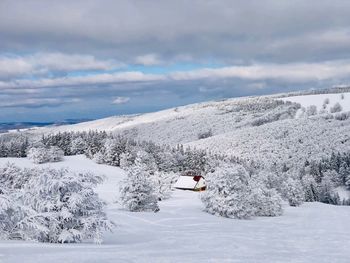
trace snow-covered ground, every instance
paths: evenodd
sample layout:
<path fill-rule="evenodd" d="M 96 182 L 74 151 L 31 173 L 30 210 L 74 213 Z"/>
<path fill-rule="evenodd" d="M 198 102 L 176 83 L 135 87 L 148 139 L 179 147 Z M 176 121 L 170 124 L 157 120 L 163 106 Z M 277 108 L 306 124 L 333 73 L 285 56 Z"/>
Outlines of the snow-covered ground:
<path fill-rule="evenodd" d="M 350 244 L 350 230 L 349 225 L 350 211 L 349 207 L 327 205 L 319 203 L 307 203 L 298 208 L 286 207 L 284 215 L 280 217 L 270 218 L 257 218 L 249 220 L 237 220 L 221 218 L 204 213 L 199 198 L 199 193 L 178 190 L 174 191 L 172 198 L 160 203 L 160 213 L 134 213 L 123 210 L 115 203 L 118 193 L 118 183 L 126 174 L 119 168 L 96 164 L 82 156 L 65 157 L 63 162 L 43 165 L 57 168 L 66 167 L 76 171 L 89 171 L 106 175 L 106 181 L 97 190 L 102 198 L 108 203 L 107 212 L 109 218 L 115 221 L 118 226 L 113 233 L 106 233 L 103 245 L 96 245 L 91 243 L 75 244 L 49 244 L 15 241 L 0 241 L 0 263 L 15 262 L 51 262 L 179 262 L 326 262 L 350 262 L 349 248 Z M 29 167 L 33 166 L 28 159 L 4 158 L 0 160 L 0 166 L 9 161 L 23 167 Z"/>
<path fill-rule="evenodd" d="M 345 111 L 350 111 L 350 93 L 346 93 L 338 94 L 340 93 L 336 94 L 324 94 L 310 95 L 294 96 L 290 97 L 282 98 L 282 100 L 287 101 L 289 101 L 301 104 L 301 106 L 306 108 L 309 106 L 314 105 L 316 106 L 318 111 L 322 109 L 322 106 L 324 102 L 327 98 L 329 99 L 329 103 L 326 109 L 329 113 L 330 108 L 334 106 L 334 104 L 339 103 L 342 107 L 344 112 Z M 344 96 L 342 99 L 342 95 Z"/>

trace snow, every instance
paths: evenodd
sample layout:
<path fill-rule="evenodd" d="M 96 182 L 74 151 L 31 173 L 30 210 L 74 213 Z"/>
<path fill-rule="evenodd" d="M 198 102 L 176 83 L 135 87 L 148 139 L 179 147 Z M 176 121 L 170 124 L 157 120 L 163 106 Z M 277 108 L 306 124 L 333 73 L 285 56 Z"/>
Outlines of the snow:
<path fill-rule="evenodd" d="M 318 111 L 322 109 L 322 106 L 326 98 L 330 99 L 329 100 L 329 104 L 327 106 L 328 113 L 330 108 L 334 106 L 334 104 L 339 103 L 342 107 L 344 112 L 345 111 L 350 111 L 350 93 L 341 93 L 344 95 L 344 99 L 341 99 L 341 94 L 337 93 L 339 94 L 322 94 L 312 95 L 294 96 L 290 97 L 282 98 L 282 100 L 287 101 L 289 101 L 301 104 L 301 106 L 306 108 L 309 106 L 314 105 L 316 106 Z"/>
<path fill-rule="evenodd" d="M 204 213 L 199 197 L 200 193 L 176 190 L 170 199 L 160 202 L 160 211 L 156 213 L 143 212 L 135 213 L 123 210 L 116 201 L 118 194 L 118 183 L 124 178 L 125 174 L 120 168 L 96 164 L 82 156 L 65 157 L 64 162 L 38 165 L 32 164 L 28 159 L 0 158 L 0 166 L 11 161 L 22 167 L 47 166 L 58 168 L 67 166 L 74 171 L 89 171 L 106 175 L 106 180 L 97 190 L 100 196 L 108 202 L 107 211 L 109 218 L 115 221 L 118 226 L 113 233 L 106 233 L 103 245 L 96 245 L 89 242 L 78 244 L 50 244 L 16 241 L 0 241 L 0 263 L 22 262 L 32 263 L 48 262 L 52 263 L 59 262 L 200 262 L 328 262 L 350 262 L 350 256 L 348 252 L 350 244 L 350 230 L 348 226 L 350 215 L 350 207 L 340 206 L 334 206 L 318 203 L 307 203 L 298 208 L 285 206 L 284 216 L 267 218 L 256 218 L 249 220 L 236 220 L 217 217 Z"/>

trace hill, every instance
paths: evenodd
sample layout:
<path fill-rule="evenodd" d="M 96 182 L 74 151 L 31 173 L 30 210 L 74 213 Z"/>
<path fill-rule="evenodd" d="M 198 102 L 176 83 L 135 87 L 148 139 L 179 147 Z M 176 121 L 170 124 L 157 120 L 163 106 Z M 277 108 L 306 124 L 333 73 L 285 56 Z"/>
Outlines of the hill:
<path fill-rule="evenodd" d="M 179 144 L 231 155 L 260 162 L 260 163 L 283 162 L 291 165 L 310 159 L 318 159 L 328 156 L 333 152 L 342 152 L 350 150 L 350 122 L 349 118 L 350 104 L 350 88 L 340 88 L 327 90 L 280 94 L 268 96 L 236 98 L 195 104 L 165 110 L 153 113 L 123 116 L 116 116 L 78 124 L 38 129 L 34 131 L 35 134 L 74 131 L 102 130 L 126 136 L 134 139 L 151 141 L 161 144 L 175 145 Z M 337 112 L 330 113 L 338 102 L 341 107 Z M 328 100 L 327 104 L 323 107 L 323 103 Z"/>

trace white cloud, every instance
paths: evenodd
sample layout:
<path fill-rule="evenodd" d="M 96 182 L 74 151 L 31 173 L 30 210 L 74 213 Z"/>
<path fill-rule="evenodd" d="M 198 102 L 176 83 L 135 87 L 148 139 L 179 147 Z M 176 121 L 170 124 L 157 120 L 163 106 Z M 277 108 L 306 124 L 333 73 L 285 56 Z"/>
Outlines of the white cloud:
<path fill-rule="evenodd" d="M 264 64 L 260 63 L 244 66 L 235 66 L 216 68 L 206 68 L 194 70 L 180 71 L 162 74 L 148 74 L 138 71 L 94 74 L 90 75 L 31 79 L 21 79 L 4 81 L 0 81 L 0 88 L 4 90 L 17 89 L 24 89 L 32 91 L 33 89 L 46 88 L 81 87 L 88 86 L 97 88 L 102 85 L 113 85 L 143 83 L 175 82 L 178 81 L 192 81 L 210 79 L 223 79 L 236 78 L 259 83 L 265 80 L 279 80 L 290 83 L 305 83 L 315 81 L 323 81 L 335 79 L 340 80 L 348 78 L 350 74 L 350 60 L 338 60 L 334 61 L 317 63 L 300 63 L 278 64 Z M 134 89 L 141 89 L 143 86 L 134 85 Z M 264 88 L 260 84 L 258 88 Z"/>
<path fill-rule="evenodd" d="M 91 75 L 81 76 L 60 77 L 56 78 L 43 78 L 35 80 L 27 79 L 22 79 L 10 81 L 0 81 L 0 88 L 6 89 L 17 88 L 41 88 L 60 87 L 83 86 L 92 86 L 103 85 L 116 84 L 138 82 L 146 82 L 163 80 L 165 76 L 153 74 L 145 74 L 141 72 L 135 72 L 104 73 Z"/>
<path fill-rule="evenodd" d="M 116 105 L 123 104 L 124 104 L 130 101 L 130 98 L 128 97 L 117 97 L 113 100 L 112 104 L 118 104 Z"/>
<path fill-rule="evenodd" d="M 94 56 L 88 55 L 72 54 L 54 53 L 38 53 L 34 55 L 27 58 L 36 68 L 43 68 L 48 70 L 57 71 L 62 71 L 66 72 L 73 71 L 96 70 L 108 70 L 116 68 L 122 65 L 112 60 L 97 60 Z"/>
<path fill-rule="evenodd" d="M 99 60 L 90 55 L 71 54 L 55 53 L 37 53 L 32 55 L 18 56 L 0 56 L 0 78 L 24 77 L 30 75 L 36 75 L 41 76 L 47 74 L 59 72 L 64 73 L 77 71 L 108 70 L 114 69 L 122 66 L 122 64 L 112 60 Z"/>
<path fill-rule="evenodd" d="M 76 103 L 82 101 L 78 98 L 26 98 L 24 99 L 20 99 L 9 101 L 10 100 L 2 101 L 0 99 L 0 108 L 24 107 L 28 108 L 32 107 L 34 108 L 48 106 L 46 107 L 58 106 L 64 104 L 72 103 Z"/>
<path fill-rule="evenodd" d="M 259 64 L 259 63 L 247 66 L 234 66 L 211 69 L 213 68 L 207 68 L 190 71 L 176 72 L 169 74 L 169 78 L 173 80 L 193 80 L 211 78 L 217 79 L 228 78 L 237 78 L 245 80 L 258 80 L 273 79 L 282 80 L 290 82 L 296 82 L 319 81 L 335 78 L 347 77 L 350 73 L 350 61 L 346 60 L 340 60 L 336 61 L 315 63 L 301 63 L 279 64 Z"/>
<path fill-rule="evenodd" d="M 33 65 L 32 65 L 27 61 L 22 58 L 18 57 L 0 57 L 0 78 L 8 78 L 27 74 L 33 71 L 34 70 Z"/>
<path fill-rule="evenodd" d="M 147 54 L 145 55 L 136 57 L 135 61 L 137 65 L 138 64 L 148 66 L 157 65 L 162 64 L 162 62 L 158 57 L 156 54 Z"/>

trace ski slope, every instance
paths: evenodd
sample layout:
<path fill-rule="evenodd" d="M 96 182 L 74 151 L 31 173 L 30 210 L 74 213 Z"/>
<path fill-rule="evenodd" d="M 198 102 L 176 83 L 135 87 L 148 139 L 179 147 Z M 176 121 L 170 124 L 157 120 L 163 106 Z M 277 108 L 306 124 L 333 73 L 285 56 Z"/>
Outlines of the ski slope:
<path fill-rule="evenodd" d="M 67 167 L 75 171 L 89 171 L 106 175 L 106 180 L 97 190 L 99 194 L 108 204 L 106 211 L 110 219 L 116 222 L 118 226 L 113 233 L 106 233 L 103 245 L 98 245 L 88 242 L 80 244 L 51 244 L 17 241 L 0 241 L 0 263 L 24 262 L 28 263 L 95 262 L 243 262 L 293 262 L 346 263 L 350 262 L 349 248 L 350 244 L 350 230 L 349 225 L 350 211 L 349 207 L 328 205 L 319 203 L 307 203 L 298 208 L 285 206 L 285 212 L 283 216 L 271 218 L 256 218 L 249 220 L 236 220 L 217 217 L 204 213 L 199 198 L 200 193 L 176 190 L 170 199 L 160 202 L 160 213 L 136 213 L 125 211 L 115 202 L 118 198 L 118 183 L 125 177 L 125 173 L 119 168 L 96 164 L 82 156 L 72 156 L 59 163 L 39 165 L 58 168 Z M 34 165 L 28 159 L 6 158 L 1 158 L 0 165 L 10 161 L 22 167 L 30 167 Z"/>

